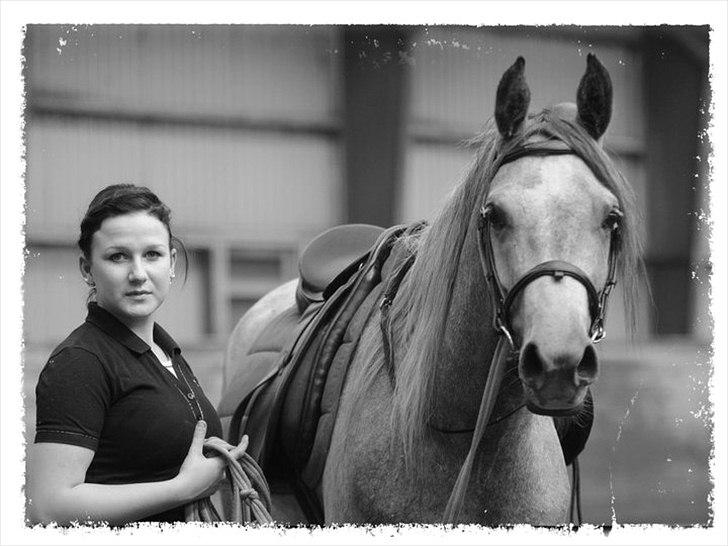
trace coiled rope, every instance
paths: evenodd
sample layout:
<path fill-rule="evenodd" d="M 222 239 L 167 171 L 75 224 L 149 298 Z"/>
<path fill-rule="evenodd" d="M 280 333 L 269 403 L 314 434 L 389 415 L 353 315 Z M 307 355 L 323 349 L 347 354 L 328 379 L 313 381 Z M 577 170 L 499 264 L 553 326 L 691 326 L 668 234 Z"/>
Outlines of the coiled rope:
<path fill-rule="evenodd" d="M 208 438 L 204 444 L 204 449 L 211 451 L 225 459 L 227 466 L 227 476 L 233 492 L 233 499 L 232 522 L 244 524 L 254 521 L 261 524 L 274 523 L 270 514 L 271 508 L 271 500 L 269 487 L 264 475 L 256 461 L 245 451 L 248 443 L 248 437 L 244 435 L 237 448 L 218 438 Z M 185 520 L 189 522 L 203 522 L 210 523 L 223 521 L 209 496 L 192 502 L 185 506 Z M 238 454 L 238 458 L 231 454 L 231 451 Z"/>

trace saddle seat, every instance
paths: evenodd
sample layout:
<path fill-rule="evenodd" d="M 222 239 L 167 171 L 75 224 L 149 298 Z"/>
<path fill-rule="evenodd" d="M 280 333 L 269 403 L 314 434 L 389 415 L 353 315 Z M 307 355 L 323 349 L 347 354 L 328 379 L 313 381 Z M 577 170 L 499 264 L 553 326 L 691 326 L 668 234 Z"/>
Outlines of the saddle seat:
<path fill-rule="evenodd" d="M 299 281 L 296 292 L 296 302 L 301 313 L 312 303 L 323 301 L 359 268 L 377 239 L 386 230 L 377 226 L 365 224 L 349 224 L 332 227 L 314 238 L 304 249 L 299 259 Z"/>

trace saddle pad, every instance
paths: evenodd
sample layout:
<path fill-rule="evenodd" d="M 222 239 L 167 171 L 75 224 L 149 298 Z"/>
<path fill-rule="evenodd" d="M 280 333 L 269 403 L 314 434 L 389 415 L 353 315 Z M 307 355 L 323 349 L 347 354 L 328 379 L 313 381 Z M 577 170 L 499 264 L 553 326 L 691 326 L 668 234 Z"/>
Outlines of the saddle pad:
<path fill-rule="evenodd" d="M 258 336 L 245 357 L 245 365 L 240 367 L 227 386 L 226 391 L 218 407 L 219 418 L 231 417 L 240 405 L 253 391 L 257 387 L 277 371 L 281 354 L 286 345 L 290 342 L 290 337 L 301 317 L 296 307 L 292 306 L 276 317 L 270 323 Z"/>

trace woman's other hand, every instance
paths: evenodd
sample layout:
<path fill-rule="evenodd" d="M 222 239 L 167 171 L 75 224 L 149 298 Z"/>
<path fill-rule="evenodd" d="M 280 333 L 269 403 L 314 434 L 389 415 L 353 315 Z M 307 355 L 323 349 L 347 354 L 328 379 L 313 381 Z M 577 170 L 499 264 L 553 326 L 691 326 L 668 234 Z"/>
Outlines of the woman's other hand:
<path fill-rule="evenodd" d="M 196 426 L 188 453 L 175 480 L 185 501 L 192 501 L 209 496 L 215 492 L 224 479 L 226 465 L 224 460 L 219 456 L 207 457 L 203 454 L 203 447 L 205 439 L 206 427 L 205 421 L 198 421 Z"/>

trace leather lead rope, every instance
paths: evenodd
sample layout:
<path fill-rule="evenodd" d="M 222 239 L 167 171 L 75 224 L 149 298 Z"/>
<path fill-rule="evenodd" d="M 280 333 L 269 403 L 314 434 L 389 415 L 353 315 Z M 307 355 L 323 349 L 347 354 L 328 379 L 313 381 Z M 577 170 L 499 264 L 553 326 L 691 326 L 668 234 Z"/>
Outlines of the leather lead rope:
<path fill-rule="evenodd" d="M 572 460 L 572 480 L 571 497 L 569 511 L 570 522 L 576 527 L 581 526 L 582 522 L 581 495 L 580 474 L 580 470 L 577 456 Z"/>
<path fill-rule="evenodd" d="M 490 366 L 472 439 L 468 454 L 460 470 L 458 477 L 447 504 L 443 518 L 445 524 L 455 524 L 459 518 L 472 471 L 476 453 L 493 409 L 503 377 L 510 348 L 503 337 L 500 337 Z"/>
<path fill-rule="evenodd" d="M 270 514 L 271 508 L 271 499 L 268 485 L 262 471 L 254 459 L 244 451 L 247 446 L 248 438 L 244 436 L 239 446 L 235 447 L 218 438 L 211 438 L 205 441 L 204 447 L 222 457 L 227 463 L 227 475 L 233 491 L 233 523 L 245 524 L 253 521 L 263 524 L 274 523 Z M 211 501 L 210 497 L 206 497 L 185 505 L 185 521 L 212 523 L 223 521 Z M 238 459 L 231 454 L 231 450 L 241 452 Z"/>

